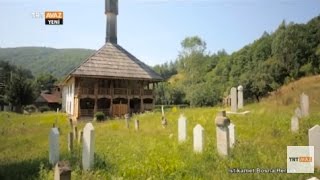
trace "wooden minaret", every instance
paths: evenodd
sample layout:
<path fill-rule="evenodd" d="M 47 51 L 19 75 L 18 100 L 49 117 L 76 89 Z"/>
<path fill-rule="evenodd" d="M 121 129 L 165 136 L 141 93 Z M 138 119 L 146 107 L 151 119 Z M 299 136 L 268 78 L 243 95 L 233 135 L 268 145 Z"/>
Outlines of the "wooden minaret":
<path fill-rule="evenodd" d="M 105 13 L 107 17 L 106 37 L 106 43 L 108 42 L 112 43 L 117 44 L 117 24 L 118 6 L 118 0 L 105 0 Z"/>

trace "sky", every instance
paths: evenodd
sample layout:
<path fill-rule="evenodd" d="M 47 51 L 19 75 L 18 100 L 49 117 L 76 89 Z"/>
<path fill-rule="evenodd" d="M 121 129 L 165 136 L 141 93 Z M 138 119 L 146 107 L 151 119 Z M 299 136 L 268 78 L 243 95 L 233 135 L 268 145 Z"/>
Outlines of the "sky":
<path fill-rule="evenodd" d="M 207 51 L 213 53 L 223 49 L 230 53 L 238 50 L 257 39 L 265 32 L 273 33 L 282 21 L 300 23 L 305 23 L 314 17 L 320 15 L 320 0 L 119 0 L 118 31 L 118 44 L 147 64 L 152 66 L 176 59 L 181 48 L 180 42 L 186 37 L 198 35 L 207 43 Z M 104 13 L 104 0 L 0 0 L 0 48 L 11 47 L 32 46 L 62 48 L 75 48 L 98 49 L 104 45 L 106 33 L 106 17 Z M 57 11 L 64 11 L 64 24 L 60 26 L 49 26 L 44 24 L 44 19 L 32 17 L 32 13 L 42 13 L 46 11 Z"/>

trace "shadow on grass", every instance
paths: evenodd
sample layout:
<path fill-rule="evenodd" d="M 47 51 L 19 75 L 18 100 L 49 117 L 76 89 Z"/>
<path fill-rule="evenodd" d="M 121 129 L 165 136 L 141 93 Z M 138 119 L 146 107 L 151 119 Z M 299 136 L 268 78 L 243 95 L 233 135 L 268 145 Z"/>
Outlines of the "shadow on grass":
<path fill-rule="evenodd" d="M 48 163 L 49 163 L 47 159 L 34 159 L 32 160 L 27 160 L 19 162 L 13 163 L 0 162 L 0 179 L 3 180 L 26 180 L 37 179 L 39 178 L 40 164 L 45 164 L 46 167 L 49 167 Z"/>
<path fill-rule="evenodd" d="M 113 168 L 112 164 L 111 164 L 106 161 L 106 157 L 104 155 L 100 155 L 96 153 L 94 155 L 94 169 L 97 170 L 103 170 L 107 171 L 111 170 L 112 166 Z"/>

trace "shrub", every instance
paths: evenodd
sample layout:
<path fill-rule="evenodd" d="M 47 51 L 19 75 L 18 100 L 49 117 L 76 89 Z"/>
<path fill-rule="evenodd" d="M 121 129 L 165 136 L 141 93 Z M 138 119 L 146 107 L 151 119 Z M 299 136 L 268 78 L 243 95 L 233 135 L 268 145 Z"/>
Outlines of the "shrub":
<path fill-rule="evenodd" d="M 47 106 L 41 106 L 40 105 L 39 110 L 41 113 L 48 111 L 50 111 L 50 108 Z"/>
<path fill-rule="evenodd" d="M 24 110 L 30 113 L 36 112 L 37 109 L 35 105 L 28 105 L 24 107 Z"/>
<path fill-rule="evenodd" d="M 95 113 L 95 118 L 97 121 L 101 121 L 105 120 L 105 114 L 102 112 L 99 112 Z"/>

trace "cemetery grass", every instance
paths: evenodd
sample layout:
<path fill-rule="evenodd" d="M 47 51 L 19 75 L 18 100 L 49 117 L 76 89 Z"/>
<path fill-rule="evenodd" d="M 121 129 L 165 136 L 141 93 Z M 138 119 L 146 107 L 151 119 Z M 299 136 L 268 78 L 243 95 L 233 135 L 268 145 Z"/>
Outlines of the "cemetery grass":
<path fill-rule="evenodd" d="M 85 172 L 81 171 L 81 146 L 76 144 L 72 154 L 67 152 L 67 133 L 71 131 L 66 115 L 62 113 L 49 113 L 26 115 L 20 115 L 12 113 L 0 113 L 0 179 L 53 179 L 53 171 L 48 162 L 48 139 L 49 131 L 56 118 L 60 131 L 60 159 L 70 161 L 72 168 L 72 179 L 203 179 L 306 179 L 313 176 L 320 177 L 319 169 L 313 174 L 288 174 L 276 173 L 232 174 L 228 172 L 229 168 L 265 169 L 286 168 L 286 152 L 287 146 L 308 145 L 308 129 L 319 123 L 320 117 L 320 108 L 318 92 L 320 92 L 319 84 L 314 84 L 308 89 L 303 89 L 297 85 L 293 91 L 290 84 L 279 92 L 287 94 L 279 96 L 273 96 L 257 104 L 246 105 L 243 110 L 250 110 L 251 114 L 243 115 L 227 115 L 236 126 L 236 144 L 229 157 L 225 158 L 218 156 L 216 148 L 216 133 L 214 123 L 215 115 L 223 107 L 207 108 L 190 108 L 173 110 L 166 108 L 166 117 L 168 121 L 168 127 L 164 129 L 161 125 L 161 112 L 157 111 L 134 116 L 130 122 L 130 128 L 127 129 L 124 120 L 116 119 L 103 122 L 94 122 L 95 132 L 95 162 L 93 171 Z M 310 97 L 310 117 L 301 119 L 299 133 L 290 133 L 290 120 L 298 103 L 298 96 L 304 90 Z M 193 153 L 193 146 L 192 129 L 197 124 L 201 124 L 205 130 L 205 148 L 202 154 Z M 177 130 L 177 123 L 180 113 L 184 113 L 187 118 L 187 140 L 183 143 L 178 143 Z M 134 131 L 134 119 L 140 119 L 140 131 Z M 78 123 L 78 129 L 83 129 L 85 122 Z"/>

